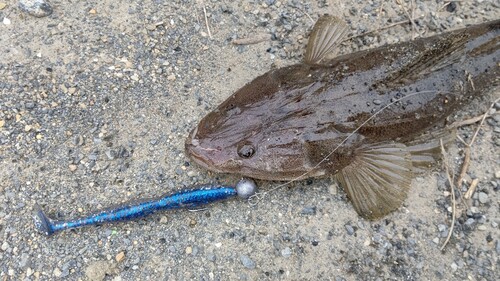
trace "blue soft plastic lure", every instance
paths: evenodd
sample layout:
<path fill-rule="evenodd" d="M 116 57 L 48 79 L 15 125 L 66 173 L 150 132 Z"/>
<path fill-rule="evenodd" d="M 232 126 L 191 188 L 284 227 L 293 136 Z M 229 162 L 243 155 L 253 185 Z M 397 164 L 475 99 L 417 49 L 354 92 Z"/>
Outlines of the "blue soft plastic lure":
<path fill-rule="evenodd" d="M 99 211 L 82 218 L 63 221 L 59 221 L 53 220 L 46 216 L 38 204 L 35 207 L 34 221 L 35 227 L 39 232 L 49 236 L 59 231 L 89 225 L 94 225 L 108 222 L 125 221 L 130 220 L 148 215 L 160 210 L 187 208 L 193 208 L 230 198 L 237 196 L 244 199 L 248 199 L 255 194 L 257 189 L 254 181 L 247 179 L 243 179 L 238 182 L 235 187 L 231 186 L 201 185 L 194 189 L 183 191 L 173 194 L 169 194 L 156 198 L 148 199 L 137 202 L 123 204 L 117 207 Z"/>

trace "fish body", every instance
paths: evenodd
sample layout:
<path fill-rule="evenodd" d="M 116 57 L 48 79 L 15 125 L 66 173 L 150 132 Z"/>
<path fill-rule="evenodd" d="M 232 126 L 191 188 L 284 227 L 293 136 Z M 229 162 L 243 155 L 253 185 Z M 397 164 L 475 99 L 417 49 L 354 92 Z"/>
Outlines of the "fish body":
<path fill-rule="evenodd" d="M 309 177 L 335 175 L 344 187 L 359 213 L 367 218 L 377 218 L 397 208 L 405 197 L 411 181 L 416 160 L 430 161 L 429 151 L 436 147 L 436 143 L 429 140 L 418 142 L 424 132 L 442 121 L 472 97 L 498 86 L 500 47 L 500 20 L 469 27 L 434 36 L 353 53 L 326 60 L 326 54 L 336 47 L 346 32 L 346 27 L 336 18 L 326 16 L 319 19 L 311 34 L 304 62 L 286 67 L 272 70 L 258 77 L 236 92 L 203 119 L 186 140 L 186 152 L 195 162 L 211 171 L 236 174 L 264 180 L 292 180 L 302 176 Z"/>

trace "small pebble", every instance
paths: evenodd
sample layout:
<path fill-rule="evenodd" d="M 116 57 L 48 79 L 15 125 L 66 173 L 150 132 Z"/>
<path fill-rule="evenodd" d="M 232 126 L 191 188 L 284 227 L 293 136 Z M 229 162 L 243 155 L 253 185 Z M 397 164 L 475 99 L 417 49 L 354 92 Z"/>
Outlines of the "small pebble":
<path fill-rule="evenodd" d="M 106 150 L 105 153 L 108 159 L 111 160 L 115 159 L 116 155 L 116 152 L 112 150 Z"/>
<path fill-rule="evenodd" d="M 21 10 L 33 16 L 38 17 L 45 17 L 51 14 L 52 14 L 53 10 L 50 4 L 44 0 L 20 0 L 19 2 L 19 6 Z"/>
<path fill-rule="evenodd" d="M 53 271 L 54 276 L 56 277 L 60 277 L 62 273 L 60 269 L 59 268 L 55 268 Z"/>
<path fill-rule="evenodd" d="M 199 253 L 200 249 L 199 247 L 195 246 L 193 246 L 192 249 L 192 255 L 195 256 Z"/>
<path fill-rule="evenodd" d="M 247 256 L 245 255 L 240 255 L 240 260 L 244 267 L 248 268 L 249 269 L 255 269 L 256 265 L 254 261 Z"/>
<path fill-rule="evenodd" d="M 457 8 L 457 5 L 455 1 L 451 1 L 446 7 L 446 10 L 451 13 L 455 12 Z"/>
<path fill-rule="evenodd" d="M 329 193 L 332 195 L 337 195 L 338 191 L 338 188 L 336 184 L 331 184 L 328 188 Z"/>
<path fill-rule="evenodd" d="M 489 202 L 489 199 L 488 194 L 484 193 L 485 192 L 480 192 L 478 195 L 478 199 L 480 203 L 485 204 Z"/>
<path fill-rule="evenodd" d="M 496 102 L 494 105 L 494 107 L 496 110 L 500 110 L 500 102 Z"/>
<path fill-rule="evenodd" d="M 212 262 L 215 262 L 216 260 L 216 255 L 214 253 L 211 253 L 207 254 L 207 259 Z"/>
<path fill-rule="evenodd" d="M 439 232 L 442 232 L 446 230 L 447 228 L 447 226 L 443 224 L 439 224 L 438 227 Z"/>
<path fill-rule="evenodd" d="M 92 161 L 96 161 L 98 157 L 97 153 L 93 152 L 88 155 L 88 159 Z"/>
<path fill-rule="evenodd" d="M 476 207 L 472 206 L 472 208 L 471 206 L 469 210 L 474 214 L 477 213 L 479 213 L 479 209 Z"/>
<path fill-rule="evenodd" d="M 315 215 L 316 213 L 316 207 L 312 207 L 313 206 L 309 207 L 304 207 L 301 212 L 302 215 Z"/>
<path fill-rule="evenodd" d="M 286 258 L 291 256 L 292 252 L 290 248 L 288 247 L 284 248 L 281 252 L 282 256 Z"/>
<path fill-rule="evenodd" d="M 350 225 L 345 225 L 345 228 L 349 236 L 350 234 L 351 236 L 353 235 L 355 231 L 353 227 Z"/>
<path fill-rule="evenodd" d="M 475 224 L 475 220 L 472 218 L 468 218 L 465 223 L 466 225 L 471 226 L 474 224 Z"/>
<path fill-rule="evenodd" d="M 125 256 L 125 252 L 121 251 L 123 252 L 118 253 L 115 257 L 115 259 L 117 262 L 121 262 L 124 258 Z"/>

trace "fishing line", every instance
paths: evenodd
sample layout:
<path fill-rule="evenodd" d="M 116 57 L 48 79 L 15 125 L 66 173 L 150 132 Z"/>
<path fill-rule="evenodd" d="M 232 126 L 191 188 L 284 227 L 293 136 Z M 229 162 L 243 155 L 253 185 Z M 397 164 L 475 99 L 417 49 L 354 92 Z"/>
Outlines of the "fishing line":
<path fill-rule="evenodd" d="M 340 148 L 347 140 L 361 129 L 365 125 L 375 117 L 390 106 L 395 104 L 403 100 L 419 94 L 426 94 L 438 92 L 434 90 L 429 90 L 427 91 L 415 92 L 395 100 L 386 105 L 373 114 L 352 132 L 325 157 L 315 165 L 308 171 L 284 183 L 280 184 L 273 188 L 267 191 L 262 192 L 258 192 L 251 196 L 248 201 L 252 206 L 256 205 L 266 196 L 270 193 L 276 190 L 286 186 L 298 180 L 302 179 L 317 168 L 322 164 Z M 444 91 L 440 93 L 450 93 L 449 91 Z"/>

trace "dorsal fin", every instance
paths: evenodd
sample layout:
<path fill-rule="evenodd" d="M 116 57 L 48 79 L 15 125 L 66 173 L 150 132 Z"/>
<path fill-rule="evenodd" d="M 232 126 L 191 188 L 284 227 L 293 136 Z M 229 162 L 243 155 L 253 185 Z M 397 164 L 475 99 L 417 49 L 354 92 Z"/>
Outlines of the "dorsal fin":
<path fill-rule="evenodd" d="M 336 17 L 329 15 L 324 15 L 318 19 L 311 33 L 306 50 L 304 61 L 308 64 L 317 64 L 327 56 L 328 54 L 333 52 L 343 40 L 347 33 L 348 27 L 344 21 Z"/>

